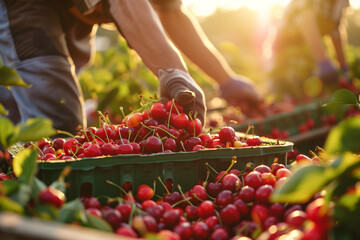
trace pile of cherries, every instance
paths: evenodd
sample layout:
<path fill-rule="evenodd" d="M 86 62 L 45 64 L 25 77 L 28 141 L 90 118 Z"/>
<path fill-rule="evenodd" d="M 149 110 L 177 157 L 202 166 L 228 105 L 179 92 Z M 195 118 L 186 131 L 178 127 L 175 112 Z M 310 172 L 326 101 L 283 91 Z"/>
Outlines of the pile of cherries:
<path fill-rule="evenodd" d="M 241 147 L 258 146 L 262 144 L 261 138 L 252 134 L 240 139 L 233 128 L 229 126 L 223 127 L 215 134 L 208 131 L 204 133 L 202 123 L 196 115 L 184 113 L 182 106 L 178 104 L 172 99 L 165 104 L 158 102 L 153 103 L 151 106 L 141 112 L 135 112 L 123 118 L 122 122 L 116 125 L 111 123 L 105 115 L 100 114 L 100 127 L 89 127 L 80 131 L 78 135 L 67 139 L 63 138 L 56 138 L 52 140 L 46 139 L 37 142 L 37 146 L 39 150 L 39 160 L 61 160 L 74 159 L 103 156 L 110 156 L 126 154 L 143 154 L 181 152 L 197 151 L 201 149 L 210 148 Z"/>
<path fill-rule="evenodd" d="M 283 204 L 271 202 L 270 198 L 275 188 L 282 184 L 292 173 L 283 164 L 274 162 L 270 167 L 266 165 L 260 165 L 251 170 L 241 172 L 235 169 L 214 174 L 213 179 L 195 185 L 188 191 L 184 193 L 180 189 L 174 192 L 168 185 L 164 185 L 166 192 L 162 197 L 155 195 L 153 189 L 147 185 L 140 185 L 134 195 L 131 191 L 115 201 L 106 203 L 102 205 L 96 197 L 81 198 L 87 212 L 105 220 L 111 225 L 115 233 L 119 235 L 137 238 L 145 238 L 152 234 L 157 234 L 160 239 L 171 239 L 175 240 L 198 239 L 222 240 L 231 239 L 277 239 L 283 236 L 287 239 L 326 239 L 331 222 L 328 209 L 323 197 L 319 194 L 305 204 Z"/>

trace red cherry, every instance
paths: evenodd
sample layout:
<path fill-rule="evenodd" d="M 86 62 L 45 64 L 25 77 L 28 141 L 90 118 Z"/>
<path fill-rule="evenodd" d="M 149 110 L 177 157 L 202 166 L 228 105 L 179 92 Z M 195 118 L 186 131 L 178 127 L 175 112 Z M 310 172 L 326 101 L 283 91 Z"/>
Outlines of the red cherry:
<path fill-rule="evenodd" d="M 169 229 L 171 229 L 179 223 L 180 219 L 180 215 L 178 210 L 176 209 L 171 209 L 163 213 L 162 218 L 166 228 Z"/>
<path fill-rule="evenodd" d="M 235 137 L 235 130 L 231 127 L 227 126 L 229 127 L 223 127 L 219 132 L 219 138 L 222 143 L 226 144 L 228 142 L 233 142 L 233 140 Z"/>
<path fill-rule="evenodd" d="M 46 153 L 41 159 L 46 161 L 51 160 L 56 160 L 56 156 L 52 153 Z"/>
<path fill-rule="evenodd" d="M 206 190 L 209 195 L 213 197 L 216 197 L 221 190 L 222 192 L 222 184 L 220 183 L 209 182 L 206 186 Z"/>
<path fill-rule="evenodd" d="M 300 210 L 296 210 L 292 212 L 286 217 L 286 222 L 291 226 L 295 228 L 300 228 L 302 227 L 304 223 L 307 218 L 306 213 L 304 211 Z"/>
<path fill-rule="evenodd" d="M 129 237 L 134 238 L 138 238 L 138 236 L 136 232 L 131 228 L 127 227 L 121 227 L 117 228 L 115 232 L 116 234 L 117 235 Z"/>
<path fill-rule="evenodd" d="M 252 187 L 248 186 L 244 186 L 240 191 L 238 195 L 238 197 L 244 201 L 245 202 L 250 202 L 254 201 L 255 197 L 255 189 Z"/>
<path fill-rule="evenodd" d="M 285 209 L 284 205 L 283 205 L 279 203 L 273 203 L 269 208 L 269 213 L 271 216 L 275 216 L 276 218 L 280 219 L 282 218 L 285 211 Z"/>
<path fill-rule="evenodd" d="M 172 231 L 165 229 L 163 229 L 159 231 L 157 235 L 159 239 L 174 240 L 181 240 L 180 236 L 176 233 Z"/>
<path fill-rule="evenodd" d="M 161 121 L 159 122 L 166 120 L 167 116 L 167 112 L 166 108 L 164 104 L 157 102 L 159 103 L 154 103 L 151 108 L 150 113 L 153 118 L 157 121 Z"/>
<path fill-rule="evenodd" d="M 152 198 L 154 194 L 154 190 L 152 188 L 145 184 L 142 184 L 138 186 L 137 190 L 136 199 L 142 202 L 143 201 L 148 200 Z"/>
<path fill-rule="evenodd" d="M 288 177 L 292 175 L 291 171 L 289 169 L 285 168 L 281 168 L 277 170 L 276 174 L 276 178 L 279 179 L 283 177 Z"/>
<path fill-rule="evenodd" d="M 110 224 L 113 228 L 114 229 L 118 228 L 121 222 L 122 218 L 121 214 L 117 209 L 109 208 L 105 210 L 103 214 L 103 219 Z"/>
<path fill-rule="evenodd" d="M 189 120 L 188 116 L 184 113 L 179 114 L 175 113 L 173 113 L 170 118 L 170 124 L 174 127 L 178 129 L 180 129 L 184 128 L 189 124 Z"/>
<path fill-rule="evenodd" d="M 167 111 L 171 112 L 170 111 L 172 106 L 172 113 L 175 112 L 183 113 L 183 107 L 175 101 L 169 100 L 166 104 L 165 106 Z"/>
<path fill-rule="evenodd" d="M 187 222 L 181 222 L 178 224 L 173 228 L 173 232 L 177 233 L 181 238 L 182 239 L 191 239 L 192 237 L 192 227 L 190 223 L 186 221 Z"/>
<path fill-rule="evenodd" d="M 261 174 L 261 176 L 264 186 L 265 184 L 270 185 L 274 187 L 274 186 L 276 182 L 276 177 L 270 172 L 265 172 Z"/>
<path fill-rule="evenodd" d="M 162 150 L 162 144 L 161 139 L 155 136 L 151 136 L 146 139 L 145 147 L 145 151 L 148 153 L 154 153 L 161 152 Z"/>
<path fill-rule="evenodd" d="M 263 183 L 261 176 L 261 173 L 256 171 L 253 171 L 246 175 L 246 176 L 244 180 L 245 185 L 249 186 L 255 189 L 256 189 L 262 185 Z"/>
<path fill-rule="evenodd" d="M 116 150 L 117 148 L 117 154 L 132 154 L 134 153 L 133 144 L 119 144 L 121 145 L 117 145 Z"/>
<path fill-rule="evenodd" d="M 193 221 L 198 219 L 197 210 L 198 207 L 196 206 L 195 206 L 190 205 L 186 206 L 185 210 L 187 217 L 189 221 Z"/>
<path fill-rule="evenodd" d="M 255 198 L 258 203 L 265 204 L 269 203 L 270 196 L 273 192 L 274 191 L 272 186 L 270 185 L 262 185 L 256 190 L 255 194 Z"/>
<path fill-rule="evenodd" d="M 173 152 L 176 152 L 177 150 L 177 144 L 175 140 L 176 139 L 171 138 L 167 138 L 164 143 L 164 150 L 169 150 Z"/>
<path fill-rule="evenodd" d="M 103 155 L 102 150 L 100 146 L 96 144 L 91 144 L 90 146 L 85 149 L 84 150 L 84 156 L 87 157 L 94 157 L 101 156 Z"/>
<path fill-rule="evenodd" d="M 0 181 L 11 180 L 12 179 L 11 176 L 8 175 L 4 173 L 0 173 Z"/>
<path fill-rule="evenodd" d="M 275 162 L 273 163 L 272 163 L 270 167 L 271 171 L 272 174 L 275 175 L 276 175 L 277 170 L 281 168 L 285 168 L 285 165 L 284 164 L 280 164 Z"/>
<path fill-rule="evenodd" d="M 224 207 L 229 204 L 233 203 L 233 199 L 232 192 L 229 190 L 224 190 L 220 192 L 216 197 L 215 203 L 219 205 L 220 206 Z"/>
<path fill-rule="evenodd" d="M 258 146 L 262 144 L 262 140 L 258 137 L 256 136 L 255 136 L 248 138 L 246 141 L 246 143 L 250 146 Z"/>
<path fill-rule="evenodd" d="M 202 127 L 203 127 L 201 122 L 200 119 L 196 118 L 194 119 L 189 121 L 188 125 L 187 126 L 187 130 L 192 136 L 197 135 L 202 131 Z"/>
<path fill-rule="evenodd" d="M 207 239 L 210 232 L 210 231 L 207 225 L 203 222 L 195 222 L 192 227 L 193 234 L 193 238 L 199 240 L 203 240 Z"/>
<path fill-rule="evenodd" d="M 237 191 L 242 187 L 242 183 L 240 179 L 237 175 L 233 174 L 226 174 L 221 180 L 221 181 L 223 188 L 229 190 L 233 192 Z"/>
<path fill-rule="evenodd" d="M 87 208 L 86 211 L 87 213 L 100 218 L 102 217 L 102 214 L 100 210 L 96 208 Z"/>
<path fill-rule="evenodd" d="M 213 140 L 212 139 L 210 134 L 208 133 L 204 134 L 203 133 L 200 137 L 201 141 L 203 146 L 208 147 L 210 147 L 212 143 Z"/>
<path fill-rule="evenodd" d="M 135 127 L 139 126 L 140 123 L 144 121 L 144 118 L 142 114 L 140 113 L 134 113 L 132 114 L 127 118 L 128 124 L 130 127 Z"/>
<path fill-rule="evenodd" d="M 211 233 L 209 240 L 225 240 L 229 239 L 229 233 L 224 229 L 221 228 L 217 229 Z"/>
<path fill-rule="evenodd" d="M 241 216 L 245 216 L 249 214 L 250 210 L 250 209 L 244 201 L 240 199 L 237 199 L 233 204 L 235 205 L 237 209 L 240 213 Z"/>
<path fill-rule="evenodd" d="M 214 213 L 215 208 L 213 202 L 209 200 L 206 200 L 199 205 L 197 209 L 197 214 L 200 218 L 205 219 L 208 217 L 212 216 Z"/>
<path fill-rule="evenodd" d="M 268 209 L 263 205 L 259 204 L 255 204 L 251 210 L 251 216 L 254 222 L 258 224 L 260 224 L 265 221 L 269 214 L 268 213 Z"/>
<path fill-rule="evenodd" d="M 228 226 L 232 226 L 236 224 L 240 219 L 241 216 L 239 212 L 234 204 L 229 204 L 224 207 L 224 208 L 220 210 L 220 216 L 222 221 L 224 225 Z"/>
<path fill-rule="evenodd" d="M 303 154 L 298 154 L 300 155 L 297 155 L 296 159 L 297 163 L 312 163 L 312 159 L 309 157 Z"/>
<path fill-rule="evenodd" d="M 100 210 L 101 209 L 101 205 L 99 201 L 96 197 L 91 197 L 88 199 L 87 200 L 84 205 L 85 208 L 95 208 Z"/>
<path fill-rule="evenodd" d="M 51 205 L 57 208 L 61 208 L 63 204 L 65 201 L 65 197 L 64 193 L 57 189 L 49 186 L 39 192 L 38 198 L 40 203 L 45 204 Z"/>
<path fill-rule="evenodd" d="M 264 172 L 270 173 L 271 171 L 270 167 L 266 165 L 262 164 L 257 166 L 254 168 L 254 171 L 257 171 L 261 173 L 266 173 Z"/>

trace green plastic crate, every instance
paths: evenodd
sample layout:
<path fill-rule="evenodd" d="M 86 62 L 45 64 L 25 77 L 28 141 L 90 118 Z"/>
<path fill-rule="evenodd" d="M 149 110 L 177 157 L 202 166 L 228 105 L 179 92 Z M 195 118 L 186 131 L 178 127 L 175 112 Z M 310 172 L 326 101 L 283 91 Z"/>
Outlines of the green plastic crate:
<path fill-rule="evenodd" d="M 114 186 L 106 183 L 107 179 L 121 186 L 125 182 L 132 182 L 134 192 L 139 184 L 147 184 L 151 187 L 156 180 L 156 193 L 161 195 L 165 192 L 159 180 L 157 180 L 158 176 L 163 180 L 171 178 L 175 191 L 179 183 L 183 191 L 187 191 L 206 177 L 207 171 L 206 162 L 218 171 L 225 170 L 230 166 L 233 156 L 236 156 L 238 162 L 232 167 L 240 170 L 244 170 L 248 162 L 252 162 L 255 166 L 262 164 L 271 165 L 276 157 L 279 163 L 286 164 L 286 157 L 287 153 L 293 150 L 293 143 L 284 141 L 278 141 L 262 137 L 262 141 L 272 145 L 242 148 L 230 148 L 202 150 L 195 152 L 161 153 L 146 155 L 127 155 L 93 158 L 88 158 L 79 160 L 59 161 L 39 162 L 39 171 L 38 175 L 40 179 L 49 184 L 56 180 L 65 166 L 71 166 L 72 170 L 66 180 L 69 184 L 66 194 L 69 200 L 84 195 L 117 197 L 122 192 Z"/>

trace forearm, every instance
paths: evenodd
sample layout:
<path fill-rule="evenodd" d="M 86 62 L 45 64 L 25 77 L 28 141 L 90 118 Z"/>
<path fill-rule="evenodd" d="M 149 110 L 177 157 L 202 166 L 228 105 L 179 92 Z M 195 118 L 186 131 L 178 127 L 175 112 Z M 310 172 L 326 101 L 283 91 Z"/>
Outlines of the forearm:
<path fill-rule="evenodd" d="M 340 26 L 338 30 L 331 35 L 331 39 L 334 47 L 339 64 L 342 69 L 346 69 L 347 68 L 347 64 L 345 56 L 344 45 L 346 41 L 346 32 Z"/>
<path fill-rule="evenodd" d="M 216 49 L 206 36 L 197 21 L 189 12 L 184 9 L 178 9 L 176 10 L 159 10 L 158 13 L 164 27 L 171 39 L 181 52 L 185 55 L 208 75 L 216 81 L 220 83 L 226 81 L 233 74 L 231 69 L 223 57 Z"/>
<path fill-rule="evenodd" d="M 159 20 L 156 14 L 147 0 L 109 0 L 110 6 L 110 12 L 119 28 L 131 47 L 137 52 L 145 64 L 156 76 L 159 68 L 164 69 L 176 68 L 185 71 L 187 71 L 184 63 L 180 55 L 168 40 Z"/>

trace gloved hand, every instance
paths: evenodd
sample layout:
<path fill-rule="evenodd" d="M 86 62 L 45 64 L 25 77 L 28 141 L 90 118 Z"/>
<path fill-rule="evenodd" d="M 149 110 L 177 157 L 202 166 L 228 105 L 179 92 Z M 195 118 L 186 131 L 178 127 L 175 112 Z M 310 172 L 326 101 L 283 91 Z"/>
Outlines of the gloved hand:
<path fill-rule="evenodd" d="M 323 60 L 325 61 L 321 61 L 318 65 L 318 70 L 317 74 L 316 74 L 323 83 L 324 84 L 332 84 L 330 85 L 338 84 L 339 79 L 338 70 L 333 64 L 330 60 Z"/>
<path fill-rule="evenodd" d="M 230 104 L 235 106 L 239 106 L 243 109 L 249 109 L 257 106 L 262 100 L 262 98 L 256 89 L 252 81 L 244 76 L 233 76 L 228 81 L 224 82 L 219 85 L 221 97 L 225 99 Z"/>
<path fill-rule="evenodd" d="M 170 69 L 166 70 L 160 69 L 158 72 L 159 85 L 159 89 L 160 97 L 165 101 L 175 98 L 175 101 L 184 107 L 184 110 L 187 114 L 191 111 L 199 113 L 196 115 L 200 119 L 204 127 L 206 119 L 206 113 L 205 96 L 202 90 L 198 85 L 188 73 L 178 69 Z"/>

